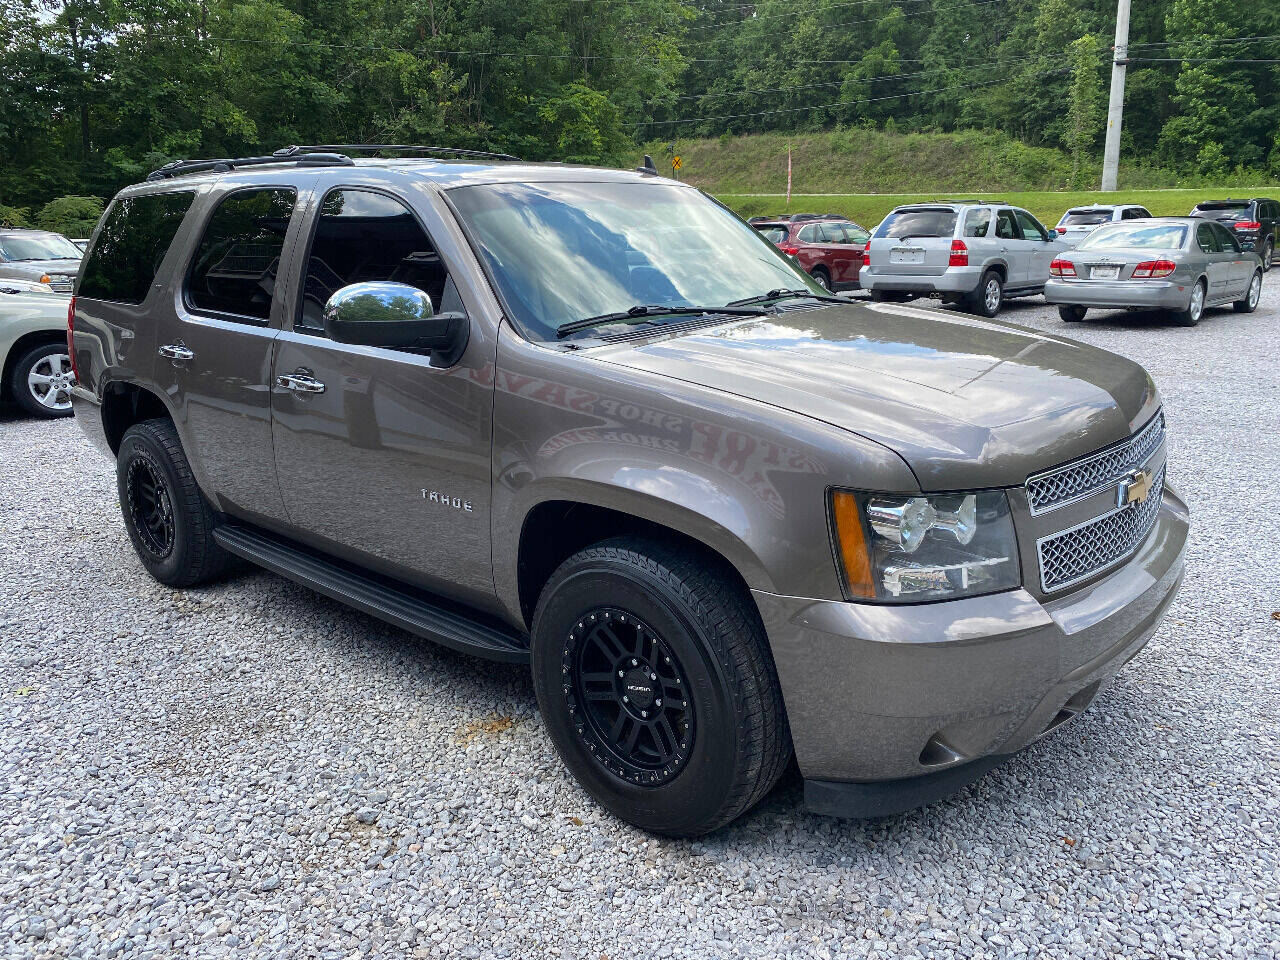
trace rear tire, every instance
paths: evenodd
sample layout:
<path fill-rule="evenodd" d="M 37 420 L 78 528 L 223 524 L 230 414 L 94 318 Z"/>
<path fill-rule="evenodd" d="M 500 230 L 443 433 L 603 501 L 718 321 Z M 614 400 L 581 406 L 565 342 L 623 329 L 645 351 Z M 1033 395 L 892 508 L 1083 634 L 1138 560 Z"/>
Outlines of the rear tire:
<path fill-rule="evenodd" d="M 124 433 L 117 456 L 117 487 L 125 524 L 139 558 L 153 578 L 171 587 L 186 589 L 221 577 L 232 565 L 232 557 L 215 544 L 212 536 L 217 516 L 199 489 L 172 421 L 156 418 L 133 425 Z"/>
<path fill-rule="evenodd" d="M 1064 322 L 1079 322 L 1083 320 L 1087 313 L 1087 308 L 1079 305 L 1060 305 L 1058 311 L 1061 318 Z"/>
<path fill-rule="evenodd" d="M 1202 317 L 1206 295 L 1206 287 L 1203 280 L 1198 280 L 1194 286 L 1187 309 L 1171 312 L 1171 319 L 1177 325 L 1189 327 L 1197 325 Z"/>
<path fill-rule="evenodd" d="M 65 342 L 37 345 L 20 356 L 12 369 L 9 386 L 13 396 L 21 407 L 30 414 L 42 418 L 60 418 L 72 415 L 71 386 L 73 379 L 70 360 Z"/>
<path fill-rule="evenodd" d="M 619 818 L 648 831 L 673 836 L 698 836 L 714 830 L 743 814 L 772 788 L 790 760 L 791 743 L 776 672 L 759 616 L 751 599 L 719 558 L 654 538 L 630 536 L 603 541 L 570 557 L 553 574 L 539 598 L 532 629 L 533 678 L 540 710 L 560 758 L 593 798 Z"/>
<path fill-rule="evenodd" d="M 998 315 L 1003 297 L 1003 282 L 997 272 L 993 270 L 988 270 L 983 273 L 977 288 L 967 298 L 966 304 L 970 312 L 992 319 Z"/>
<path fill-rule="evenodd" d="M 1260 297 L 1263 279 L 1263 270 L 1258 270 L 1253 275 L 1248 290 L 1244 299 L 1233 302 L 1233 307 L 1236 312 L 1243 313 L 1251 313 L 1256 310 Z"/>
<path fill-rule="evenodd" d="M 1265 273 L 1270 270 L 1274 264 L 1274 245 L 1272 240 L 1268 239 L 1265 244 L 1261 255 L 1262 269 Z"/>
<path fill-rule="evenodd" d="M 814 269 L 811 275 L 814 280 L 828 293 L 833 292 L 832 282 L 829 274 L 825 268 L 819 267 Z"/>

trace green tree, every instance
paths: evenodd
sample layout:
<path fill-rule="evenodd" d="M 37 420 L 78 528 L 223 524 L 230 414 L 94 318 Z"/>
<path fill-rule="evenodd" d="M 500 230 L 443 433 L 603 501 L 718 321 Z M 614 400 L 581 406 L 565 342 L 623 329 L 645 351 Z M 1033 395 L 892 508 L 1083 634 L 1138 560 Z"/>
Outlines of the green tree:
<path fill-rule="evenodd" d="M 1101 43 L 1094 34 L 1086 34 L 1068 44 L 1067 52 L 1071 67 L 1071 74 L 1064 141 L 1071 155 L 1073 185 L 1080 186 L 1079 179 L 1080 168 L 1083 158 L 1094 149 L 1101 126 L 1103 99 L 1098 56 Z"/>

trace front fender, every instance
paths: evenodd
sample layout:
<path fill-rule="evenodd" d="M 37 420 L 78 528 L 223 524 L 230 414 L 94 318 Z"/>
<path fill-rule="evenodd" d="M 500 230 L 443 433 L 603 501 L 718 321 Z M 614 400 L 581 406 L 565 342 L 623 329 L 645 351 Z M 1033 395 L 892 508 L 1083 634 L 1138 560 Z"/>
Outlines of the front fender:
<path fill-rule="evenodd" d="M 529 343 L 504 326 L 499 342 L 494 404 L 493 501 L 494 574 L 498 595 L 518 604 L 519 543 L 525 519 L 538 504 L 551 500 L 579 502 L 626 513 L 697 539 L 725 557 L 752 588 L 791 595 L 837 599 L 841 597 L 827 526 L 827 490 L 832 487 L 911 491 L 919 488 L 906 464 L 887 448 L 843 429 L 768 404 L 646 371 L 594 359 L 586 352 L 563 352 Z"/>

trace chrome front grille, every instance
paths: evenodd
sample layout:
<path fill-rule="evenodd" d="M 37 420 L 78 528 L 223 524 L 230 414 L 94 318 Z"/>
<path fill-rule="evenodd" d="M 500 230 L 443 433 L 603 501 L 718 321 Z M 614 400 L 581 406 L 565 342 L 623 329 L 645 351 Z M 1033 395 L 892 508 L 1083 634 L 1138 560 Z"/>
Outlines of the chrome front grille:
<path fill-rule="evenodd" d="M 1163 464 L 1157 472 L 1148 495 L 1142 502 L 1117 509 L 1068 529 L 1041 539 L 1037 544 L 1042 588 L 1046 592 L 1062 589 L 1096 574 L 1131 555 L 1146 537 L 1154 523 L 1161 505 L 1165 470 Z"/>
<path fill-rule="evenodd" d="M 1031 515 L 1038 515 L 1073 502 L 1094 493 L 1119 480 L 1131 469 L 1143 463 L 1163 442 L 1166 433 L 1162 412 L 1157 414 L 1148 424 L 1126 441 L 1077 461 L 1031 477 L 1027 480 L 1026 488 Z"/>

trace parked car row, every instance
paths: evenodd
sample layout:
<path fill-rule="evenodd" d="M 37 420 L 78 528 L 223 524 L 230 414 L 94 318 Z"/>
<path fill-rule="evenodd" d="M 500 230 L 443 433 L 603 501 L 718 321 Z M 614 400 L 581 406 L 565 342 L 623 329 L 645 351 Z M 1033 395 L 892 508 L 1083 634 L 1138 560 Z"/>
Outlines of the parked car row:
<path fill-rule="evenodd" d="M 752 225 L 827 290 L 867 289 L 875 301 L 902 301 L 925 295 L 987 317 L 994 317 L 1008 298 L 1042 295 L 1057 305 L 1064 320 L 1079 321 L 1091 307 L 1166 310 L 1182 325 L 1195 325 L 1207 306 L 1229 303 L 1242 312 L 1256 309 L 1264 273 L 1271 268 L 1280 238 L 1280 203 L 1264 198 L 1203 201 L 1185 218 L 1158 218 L 1138 204 L 1094 204 L 1069 208 L 1050 232 L 1027 210 L 999 200 L 944 200 L 896 207 L 871 234 L 853 222 L 833 214 L 799 214 L 788 217 L 753 218 Z"/>

